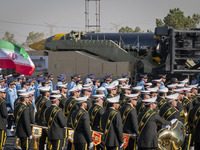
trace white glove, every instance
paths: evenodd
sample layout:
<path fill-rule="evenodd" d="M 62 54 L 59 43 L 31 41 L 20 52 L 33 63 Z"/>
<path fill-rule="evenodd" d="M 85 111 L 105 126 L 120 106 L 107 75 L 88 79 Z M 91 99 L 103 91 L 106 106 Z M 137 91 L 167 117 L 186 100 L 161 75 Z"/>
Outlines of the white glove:
<path fill-rule="evenodd" d="M 91 149 L 92 149 L 94 145 L 92 141 L 91 143 L 90 143 L 88 148 Z"/>
<path fill-rule="evenodd" d="M 173 124 L 179 119 L 174 118 L 176 119 L 172 119 L 171 121 L 171 124 Z"/>
<path fill-rule="evenodd" d="M 170 125 L 165 125 L 167 126 L 162 125 L 162 128 L 166 128 L 166 129 L 170 130 L 171 126 L 170 128 Z"/>
<path fill-rule="evenodd" d="M 30 141 L 33 137 L 31 136 L 33 135 L 29 136 Z"/>
<path fill-rule="evenodd" d="M 120 146 L 120 149 L 123 148 L 124 144 L 123 142 Z"/>

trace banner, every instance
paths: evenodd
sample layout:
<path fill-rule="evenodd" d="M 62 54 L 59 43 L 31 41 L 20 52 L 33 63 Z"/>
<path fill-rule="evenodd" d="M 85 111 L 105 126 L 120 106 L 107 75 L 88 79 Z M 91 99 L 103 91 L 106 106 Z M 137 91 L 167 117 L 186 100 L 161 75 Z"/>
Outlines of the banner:
<path fill-rule="evenodd" d="M 125 149 L 128 145 L 130 136 L 125 134 L 123 134 L 123 139 L 124 143 L 123 148 Z"/>
<path fill-rule="evenodd" d="M 93 131 L 92 136 L 93 142 L 95 146 L 101 143 L 101 140 L 102 134 L 98 133 Z"/>
<path fill-rule="evenodd" d="M 42 134 L 42 128 L 33 126 L 32 129 L 32 135 L 34 139 L 40 138 Z"/>
<path fill-rule="evenodd" d="M 68 130 L 68 138 L 71 143 L 73 143 L 74 135 L 74 130 Z"/>

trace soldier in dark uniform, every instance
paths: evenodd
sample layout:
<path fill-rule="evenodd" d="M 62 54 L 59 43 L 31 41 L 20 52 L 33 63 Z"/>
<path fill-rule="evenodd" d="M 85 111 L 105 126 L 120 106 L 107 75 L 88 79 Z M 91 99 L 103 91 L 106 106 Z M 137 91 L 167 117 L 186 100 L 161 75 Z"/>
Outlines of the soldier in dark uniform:
<path fill-rule="evenodd" d="M 64 107 L 65 101 L 69 98 L 65 95 L 68 93 L 67 84 L 58 84 L 57 87 L 61 94 L 61 100 L 59 106 L 62 110 Z"/>
<path fill-rule="evenodd" d="M 16 136 L 20 139 L 21 145 L 22 150 L 28 150 L 29 148 L 29 140 L 32 139 L 32 135 L 30 121 L 29 109 L 27 105 L 27 104 L 29 100 L 28 98 L 29 94 L 28 92 L 21 94 L 21 102 L 14 110 L 14 114 L 16 129 Z"/>
<path fill-rule="evenodd" d="M 15 100 L 14 104 L 14 108 L 18 106 L 18 104 L 22 103 L 21 102 L 20 95 L 20 93 L 22 93 L 26 92 L 26 89 L 19 89 L 21 90 L 17 90 L 18 96 L 19 97 Z"/>
<path fill-rule="evenodd" d="M 126 85 L 122 87 L 121 88 L 122 92 L 120 96 L 120 101 L 122 107 L 126 102 L 127 97 L 125 96 L 131 94 L 130 85 Z"/>
<path fill-rule="evenodd" d="M 157 105 L 156 98 L 158 97 L 154 97 L 149 99 L 143 100 L 146 106 L 146 109 L 142 112 L 139 114 L 138 119 L 139 124 L 138 127 L 138 146 L 139 150 L 150 150 L 157 149 L 158 147 L 157 127 L 157 123 L 159 123 L 165 125 L 170 125 L 172 124 L 168 121 L 164 120 L 155 112 Z"/>
<path fill-rule="evenodd" d="M 198 103 L 198 99 L 196 95 L 198 93 L 197 84 L 196 85 L 192 85 L 188 86 L 193 89 L 191 89 L 191 94 L 189 98 L 191 101 L 193 105 L 193 107 Z"/>
<path fill-rule="evenodd" d="M 104 112 L 103 105 L 103 100 L 104 94 L 100 95 L 93 95 L 94 100 L 93 98 L 93 100 L 94 104 L 89 111 L 90 119 L 90 123 L 92 130 L 94 130 L 100 132 L 100 119 Z M 103 148 L 100 143 L 98 146 L 97 144 L 97 150 L 100 150 L 102 148 L 103 150 Z"/>
<path fill-rule="evenodd" d="M 82 97 L 83 97 L 87 96 L 88 98 L 87 105 L 87 109 L 85 110 L 89 111 L 89 110 L 93 105 L 91 97 L 92 85 L 93 84 L 85 84 L 87 85 L 83 85 L 82 92 Z"/>
<path fill-rule="evenodd" d="M 138 103 L 142 101 L 142 99 L 140 95 L 141 93 L 142 86 L 135 86 L 137 87 L 132 87 L 132 93 L 134 94 L 138 94 L 137 100 L 138 98 Z"/>
<path fill-rule="evenodd" d="M 31 90 L 30 92 L 29 90 L 29 100 L 27 104 L 27 105 L 29 108 L 30 118 L 30 122 L 31 124 L 35 124 L 35 109 L 33 105 L 34 94 L 35 90 Z"/>
<path fill-rule="evenodd" d="M 120 108 L 120 112 L 123 120 L 122 121 L 123 129 L 123 133 L 132 134 L 133 136 L 134 137 L 130 137 L 128 146 L 127 146 L 126 150 L 133 150 L 136 145 L 136 136 L 138 132 L 138 127 L 137 112 L 135 106 L 136 108 L 137 102 L 137 98 L 138 94 L 129 94 L 131 95 L 126 95 L 127 99 L 126 100 L 126 104 L 122 107 Z"/>
<path fill-rule="evenodd" d="M 123 131 L 121 115 L 119 111 L 118 112 L 119 105 L 120 107 L 119 100 L 120 96 L 118 94 L 118 96 L 111 98 L 109 98 L 107 99 L 108 103 L 108 108 L 102 116 L 100 122 L 100 128 L 103 132 L 104 133 L 103 137 L 103 141 L 107 150 L 113 150 L 122 149 L 124 144 L 123 141 Z"/>
<path fill-rule="evenodd" d="M 159 89 L 158 92 L 158 96 L 156 101 L 158 102 L 157 107 L 158 111 L 163 107 L 166 102 L 165 97 L 166 97 L 168 92 L 168 88 L 161 88 L 163 89 Z"/>
<path fill-rule="evenodd" d="M 71 115 L 73 112 L 74 111 L 78 109 L 78 107 L 76 103 L 76 100 L 74 100 L 80 96 L 81 88 L 82 87 L 78 85 L 69 90 L 70 94 L 70 98 L 66 100 L 64 105 L 63 112 L 65 116 L 67 119 L 67 127 L 71 127 L 69 128 L 73 127 L 71 125 Z M 67 149 L 71 150 L 72 146 L 72 144 L 68 139 Z"/>
<path fill-rule="evenodd" d="M 51 101 L 48 99 L 50 95 L 50 86 L 46 87 L 40 87 L 40 92 L 42 95 L 41 99 L 37 101 L 36 106 L 37 111 L 35 117 L 35 122 L 38 124 L 36 125 L 44 126 L 44 118 L 43 114 L 46 108 L 47 108 L 51 106 Z M 46 145 L 47 133 L 46 129 L 43 129 L 42 132 L 42 134 L 39 140 L 39 150 L 44 150 L 44 148 Z"/>
<path fill-rule="evenodd" d="M 0 150 L 2 150 L 4 148 L 6 139 L 6 129 L 8 114 L 6 104 L 5 97 L 6 99 L 6 94 L 5 92 L 6 88 L 2 88 L 1 90 L 0 88 L 0 123 L 1 121 L 0 126 Z"/>
<path fill-rule="evenodd" d="M 121 78 L 117 80 L 119 81 L 119 82 L 118 91 L 117 89 L 117 94 L 120 95 L 122 94 L 122 90 L 121 87 L 124 87 L 126 84 L 126 78 Z M 121 99 L 121 96 L 120 97 Z"/>
<path fill-rule="evenodd" d="M 105 111 L 107 108 L 108 103 L 107 99 L 110 98 L 115 97 L 117 93 L 117 91 L 116 86 L 115 86 L 111 84 L 107 86 L 106 87 L 108 93 L 105 100 L 104 101 L 103 107 Z"/>
<path fill-rule="evenodd" d="M 80 108 L 73 112 L 71 119 L 71 123 L 72 127 L 74 130 L 74 146 L 75 150 L 79 150 L 92 149 L 94 145 L 93 142 L 90 127 L 90 121 L 89 114 L 86 110 L 87 106 L 87 95 L 86 97 L 82 97 L 76 98 L 76 102 L 79 107 Z"/>
<path fill-rule="evenodd" d="M 143 102 L 141 101 L 139 102 L 138 103 L 136 107 L 137 113 L 139 116 L 139 113 L 145 110 L 146 108 Z M 150 97 L 150 91 L 141 91 L 141 99 L 143 100 L 151 98 Z"/>
<path fill-rule="evenodd" d="M 188 119 L 189 129 L 190 133 L 194 134 L 193 135 L 194 142 L 195 144 L 194 146 L 195 150 L 199 150 L 200 148 L 200 124 L 199 120 L 200 116 L 200 94 L 197 94 L 198 98 L 198 102 L 190 111 Z"/>
<path fill-rule="evenodd" d="M 65 131 L 64 127 L 66 126 L 67 121 L 63 114 L 63 110 L 58 107 L 60 102 L 61 95 L 51 95 L 50 98 L 51 103 L 52 101 L 52 105 L 45 110 L 44 115 L 44 121 L 46 126 L 48 126 L 48 148 L 54 150 L 62 150 L 63 142 L 63 141 L 65 137 Z"/>
<path fill-rule="evenodd" d="M 178 101 L 178 93 L 172 95 L 166 96 L 166 101 L 167 101 L 164 105 L 164 106 L 160 109 L 159 114 L 164 120 L 172 121 L 171 120 L 176 118 L 177 119 L 182 122 L 184 121 L 181 119 L 179 110 L 176 109 L 176 108 Z"/>

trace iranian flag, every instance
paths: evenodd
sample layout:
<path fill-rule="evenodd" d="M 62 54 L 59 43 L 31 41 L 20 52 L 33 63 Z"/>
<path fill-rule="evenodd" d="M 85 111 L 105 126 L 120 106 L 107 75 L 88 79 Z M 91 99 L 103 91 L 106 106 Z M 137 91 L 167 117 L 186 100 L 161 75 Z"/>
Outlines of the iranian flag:
<path fill-rule="evenodd" d="M 16 74 L 17 73 L 31 76 L 35 68 L 34 64 L 30 58 L 28 54 L 23 48 L 18 45 L 17 44 L 2 40 L 0 40 L 0 68 L 9 69 L 15 69 Z"/>

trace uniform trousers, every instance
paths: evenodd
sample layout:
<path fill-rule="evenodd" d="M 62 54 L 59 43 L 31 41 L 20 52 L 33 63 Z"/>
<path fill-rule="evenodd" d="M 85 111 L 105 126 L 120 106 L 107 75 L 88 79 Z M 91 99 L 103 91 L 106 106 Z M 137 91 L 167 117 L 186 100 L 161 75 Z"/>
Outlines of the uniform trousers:
<path fill-rule="evenodd" d="M 111 147 L 107 146 L 106 145 L 105 150 L 123 150 L 121 149 L 120 148 L 115 146 L 116 147 Z"/>
<path fill-rule="evenodd" d="M 157 150 L 157 148 L 138 148 L 138 150 Z"/>
<path fill-rule="evenodd" d="M 200 143 L 196 142 L 195 142 L 194 146 L 195 144 L 194 149 L 195 150 L 200 150 Z"/>
<path fill-rule="evenodd" d="M 59 139 L 61 140 L 49 140 L 48 147 L 49 150 L 62 150 L 63 140 L 64 139 Z M 50 149 L 49 146 L 49 142 L 50 144 Z"/>
<path fill-rule="evenodd" d="M 28 137 L 20 137 L 21 146 L 22 150 L 29 150 L 29 145 L 30 141 L 29 141 Z"/>
<path fill-rule="evenodd" d="M 0 150 L 2 150 L 2 149 L 5 145 L 6 138 L 6 134 L 5 130 L 0 130 Z"/>
<path fill-rule="evenodd" d="M 74 149 L 77 150 L 87 150 L 88 149 L 87 144 L 88 143 L 74 143 L 73 146 L 74 144 Z"/>
<path fill-rule="evenodd" d="M 47 136 L 48 138 L 47 130 L 43 129 L 42 130 L 42 134 L 39 140 L 39 150 L 44 150 L 44 146 L 47 142 Z"/>
<path fill-rule="evenodd" d="M 134 147 L 136 147 L 136 139 L 130 138 L 129 141 L 127 148 L 124 150 L 134 150 Z"/>

